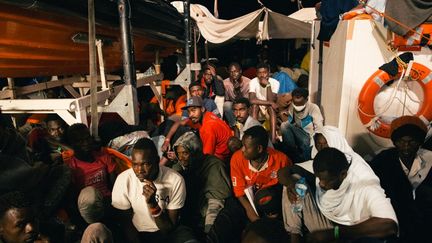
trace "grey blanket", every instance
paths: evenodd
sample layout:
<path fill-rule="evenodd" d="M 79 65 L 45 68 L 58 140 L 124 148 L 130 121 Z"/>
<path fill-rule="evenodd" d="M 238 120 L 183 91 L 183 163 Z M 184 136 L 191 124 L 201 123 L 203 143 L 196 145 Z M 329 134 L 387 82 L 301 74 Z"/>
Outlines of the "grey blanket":
<path fill-rule="evenodd" d="M 403 23 L 412 29 L 413 29 L 427 20 L 432 14 L 432 0 L 387 0 L 385 11 L 385 14 Z M 389 29 L 397 34 L 402 36 L 406 34 L 409 30 L 390 20 L 386 19 L 385 21 Z"/>

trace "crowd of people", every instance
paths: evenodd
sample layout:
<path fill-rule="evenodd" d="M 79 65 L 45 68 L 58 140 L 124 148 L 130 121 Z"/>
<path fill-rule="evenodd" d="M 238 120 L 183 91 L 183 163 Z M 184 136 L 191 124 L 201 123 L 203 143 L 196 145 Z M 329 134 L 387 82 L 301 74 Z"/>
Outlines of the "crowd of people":
<path fill-rule="evenodd" d="M 85 124 L 67 126 L 58 116 L 49 115 L 25 133 L 11 125 L 8 115 L 1 115 L 0 141 L 0 195 L 0 242 L 8 243 L 23 242 L 283 242 L 428 242 L 428 228 L 432 220 L 432 151 L 423 146 L 429 128 L 419 117 L 405 116 L 395 119 L 391 124 L 391 137 L 394 147 L 383 151 L 368 162 L 353 150 L 338 128 L 326 125 L 319 107 L 308 100 L 308 89 L 292 80 L 292 74 L 280 70 L 271 77 L 271 68 L 264 62 L 256 66 L 255 78 L 243 76 L 241 66 L 236 62 L 227 67 L 229 78 L 222 79 L 211 64 L 205 67 L 200 78 L 188 86 L 189 100 L 186 90 L 164 83 L 162 119 L 148 112 L 151 105 L 141 107 L 148 115 L 142 115 L 140 126 L 130 126 L 115 118 L 99 126 L 99 139 L 94 138 Z M 300 179 L 305 181 L 307 188 L 305 195 L 299 195 L 295 185 Z M 293 205 L 301 204 L 301 211 L 293 210 Z"/>

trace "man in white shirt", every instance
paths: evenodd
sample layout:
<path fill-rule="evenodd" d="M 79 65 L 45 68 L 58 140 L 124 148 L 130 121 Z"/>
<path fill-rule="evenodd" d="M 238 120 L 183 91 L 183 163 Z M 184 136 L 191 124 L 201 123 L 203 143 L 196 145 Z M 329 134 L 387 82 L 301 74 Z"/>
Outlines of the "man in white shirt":
<path fill-rule="evenodd" d="M 252 117 L 258 120 L 261 120 L 258 118 L 264 118 L 263 120 L 270 120 L 270 128 L 271 132 L 270 136 L 272 143 L 276 143 L 276 121 L 277 115 L 276 111 L 278 107 L 276 103 L 277 98 L 277 94 L 279 90 L 280 85 L 278 81 L 274 79 L 269 76 L 269 67 L 266 63 L 261 63 L 257 65 L 257 77 L 251 80 L 249 86 L 249 99 L 252 105 Z"/>
<path fill-rule="evenodd" d="M 382 239 L 396 235 L 398 228 L 398 222 L 389 198 L 385 194 L 379 183 L 379 180 L 369 167 L 365 167 L 363 163 L 358 163 L 353 160 L 348 162 L 347 156 L 336 148 L 327 147 L 320 150 L 313 160 L 313 171 L 306 171 L 311 166 L 294 166 L 281 169 L 278 173 L 279 182 L 285 186 L 282 199 L 285 228 L 291 233 L 291 243 L 300 242 L 303 225 L 311 232 L 306 236 L 310 242 L 332 242 L 340 240 L 348 240 L 352 242 L 378 242 Z M 302 203 L 303 207 L 301 214 L 292 212 L 291 205 L 299 199 L 295 191 L 296 174 L 305 178 L 308 182 L 308 191 Z"/>
<path fill-rule="evenodd" d="M 185 227 L 177 226 L 179 211 L 184 205 L 186 194 L 185 184 L 183 179 L 178 173 L 171 169 L 163 166 L 159 166 L 159 158 L 157 150 L 152 140 L 145 138 L 141 138 L 135 145 L 132 152 L 132 168 L 125 171 L 120 174 L 115 182 L 112 194 L 112 206 L 115 208 L 125 235 L 127 242 L 159 242 L 168 241 L 183 242 L 193 239 L 192 235 L 187 233 Z"/>

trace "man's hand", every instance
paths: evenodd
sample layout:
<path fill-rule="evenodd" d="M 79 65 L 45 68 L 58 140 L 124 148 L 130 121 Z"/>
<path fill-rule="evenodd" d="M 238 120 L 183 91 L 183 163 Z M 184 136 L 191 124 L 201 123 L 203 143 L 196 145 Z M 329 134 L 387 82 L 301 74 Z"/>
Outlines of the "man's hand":
<path fill-rule="evenodd" d="M 305 242 L 312 243 L 325 243 L 334 242 L 335 240 L 333 232 L 333 230 L 319 230 L 321 231 L 317 231 L 309 233 L 306 238 L 307 238 L 307 241 Z"/>
<path fill-rule="evenodd" d="M 157 189 L 152 181 L 146 180 L 144 180 L 143 193 L 144 196 L 148 205 L 153 208 L 157 206 L 156 197 L 155 197 Z"/>
<path fill-rule="evenodd" d="M 278 105 L 276 103 L 272 102 L 271 105 L 272 109 L 274 109 L 276 111 L 278 109 Z"/>
<path fill-rule="evenodd" d="M 253 222 L 259 219 L 259 216 L 255 213 L 256 212 L 252 210 L 252 211 L 247 210 L 246 212 L 248 219 L 252 222 Z"/>
<path fill-rule="evenodd" d="M 284 185 L 287 189 L 287 192 L 288 198 L 291 203 L 295 203 L 298 199 L 299 201 L 298 195 L 295 190 L 295 184 L 300 177 L 300 175 L 296 174 L 290 174 L 289 171 L 289 167 L 284 167 L 279 170 L 277 174 L 278 174 L 278 179 L 280 184 Z"/>
<path fill-rule="evenodd" d="M 165 139 L 163 145 L 161 147 L 161 151 L 164 152 L 168 151 L 170 146 L 170 141 L 169 139 Z"/>
<path fill-rule="evenodd" d="M 291 203 L 295 203 L 299 201 L 300 200 L 299 196 L 296 192 L 295 187 L 295 183 L 294 185 L 286 186 L 287 190 L 287 192 L 288 198 Z"/>
<path fill-rule="evenodd" d="M 168 151 L 167 154 L 166 153 L 168 159 L 171 160 L 176 160 L 176 155 L 174 151 Z"/>

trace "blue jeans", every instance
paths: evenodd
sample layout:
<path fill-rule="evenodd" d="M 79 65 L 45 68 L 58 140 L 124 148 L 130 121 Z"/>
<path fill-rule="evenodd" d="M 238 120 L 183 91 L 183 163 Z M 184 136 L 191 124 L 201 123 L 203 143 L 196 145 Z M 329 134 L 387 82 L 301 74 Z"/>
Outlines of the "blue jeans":
<path fill-rule="evenodd" d="M 294 153 L 290 155 L 295 157 L 293 158 L 294 162 L 301 162 L 306 161 L 311 159 L 311 155 L 310 136 L 306 131 L 292 124 L 288 121 L 281 124 L 281 131 L 282 135 L 283 143 L 286 147 L 289 153 Z"/>

